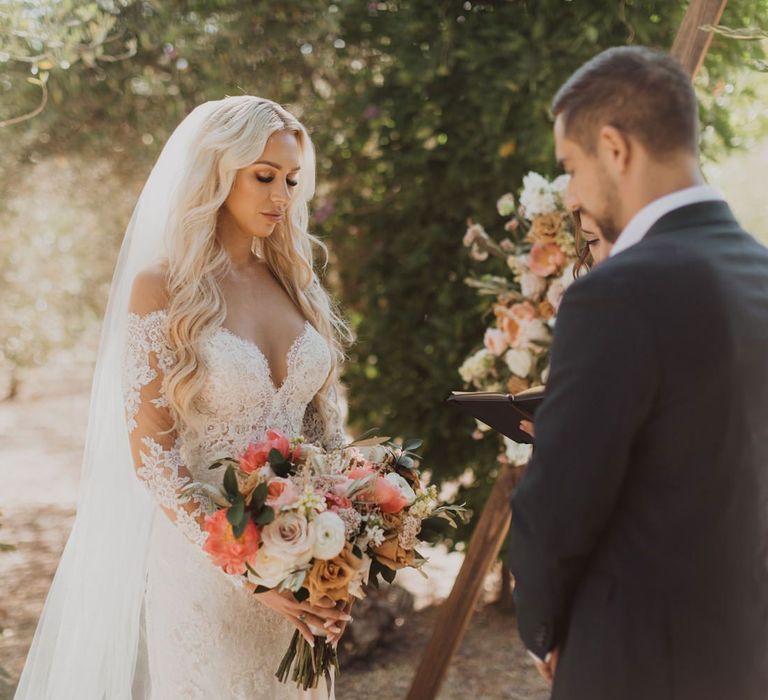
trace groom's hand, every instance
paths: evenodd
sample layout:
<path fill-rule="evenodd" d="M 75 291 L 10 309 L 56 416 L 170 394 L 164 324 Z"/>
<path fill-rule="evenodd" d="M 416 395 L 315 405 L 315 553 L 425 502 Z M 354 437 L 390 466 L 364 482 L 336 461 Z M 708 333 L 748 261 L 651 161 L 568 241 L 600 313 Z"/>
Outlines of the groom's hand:
<path fill-rule="evenodd" d="M 557 646 L 547 655 L 544 661 L 543 661 L 532 655 L 535 664 L 538 671 L 547 683 L 551 685 L 553 681 L 559 657 L 559 649 Z"/>

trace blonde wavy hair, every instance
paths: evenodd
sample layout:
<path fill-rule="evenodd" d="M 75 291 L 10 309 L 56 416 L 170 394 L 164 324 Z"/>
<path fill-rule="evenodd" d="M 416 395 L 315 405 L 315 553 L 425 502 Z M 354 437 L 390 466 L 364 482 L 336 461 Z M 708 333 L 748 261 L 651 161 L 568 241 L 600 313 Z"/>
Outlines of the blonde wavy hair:
<path fill-rule="evenodd" d="M 352 341 L 352 333 L 321 284 L 315 270 L 314 250 L 319 249 L 327 265 L 327 248 L 308 231 L 309 203 L 315 189 L 315 158 L 312 142 L 304 126 L 291 114 L 275 102 L 252 96 L 236 96 L 221 100 L 221 105 L 209 116 L 193 149 L 188 168 L 178 184 L 175 204 L 170 222 L 168 261 L 168 283 L 169 303 L 166 323 L 171 346 L 176 355 L 176 361 L 165 377 L 165 389 L 176 430 L 183 427 L 199 434 L 194 407 L 206 381 L 207 369 L 201 351 L 202 340 L 224 322 L 228 310 L 218 281 L 230 271 L 230 260 L 216 233 L 218 213 L 231 190 L 237 171 L 259 160 L 272 133 L 287 131 L 296 136 L 300 149 L 301 177 L 287 208 L 285 217 L 270 236 L 254 244 L 254 252 L 259 252 L 295 304 L 327 342 L 332 352 L 332 367 L 327 380 L 314 399 L 314 405 L 327 431 L 338 411 L 336 392 L 340 366 L 344 358 L 344 350 Z"/>

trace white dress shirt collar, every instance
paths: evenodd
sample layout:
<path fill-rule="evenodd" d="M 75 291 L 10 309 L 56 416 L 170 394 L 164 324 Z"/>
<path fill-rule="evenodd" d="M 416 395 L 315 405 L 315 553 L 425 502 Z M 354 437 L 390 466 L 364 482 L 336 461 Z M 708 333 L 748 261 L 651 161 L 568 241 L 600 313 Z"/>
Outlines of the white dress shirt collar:
<path fill-rule="evenodd" d="M 620 234 L 609 255 L 613 256 L 629 248 L 642 240 L 653 225 L 663 216 L 675 210 L 688 205 L 701 202 L 723 200 L 723 196 L 714 188 L 708 185 L 698 185 L 683 189 L 661 197 L 651 202 L 635 214 Z"/>

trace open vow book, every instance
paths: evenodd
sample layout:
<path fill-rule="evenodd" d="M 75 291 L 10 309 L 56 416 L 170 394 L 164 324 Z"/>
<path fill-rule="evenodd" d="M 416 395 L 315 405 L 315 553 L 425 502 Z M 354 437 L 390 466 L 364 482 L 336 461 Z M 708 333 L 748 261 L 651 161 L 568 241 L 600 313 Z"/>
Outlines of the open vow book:
<path fill-rule="evenodd" d="M 540 386 L 515 394 L 495 392 L 466 392 L 456 391 L 452 392 L 448 400 L 479 421 L 518 443 L 533 443 L 533 438 L 520 429 L 520 422 L 524 420 L 533 421 L 535 412 L 544 397 L 544 387 Z"/>

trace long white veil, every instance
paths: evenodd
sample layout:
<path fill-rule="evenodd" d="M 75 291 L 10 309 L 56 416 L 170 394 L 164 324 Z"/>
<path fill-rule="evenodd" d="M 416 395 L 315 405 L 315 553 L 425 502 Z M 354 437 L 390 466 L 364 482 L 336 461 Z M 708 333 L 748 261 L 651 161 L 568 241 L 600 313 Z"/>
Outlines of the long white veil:
<path fill-rule="evenodd" d="M 156 505 L 136 476 L 131 457 L 122 396 L 122 360 L 126 341 L 128 306 L 132 283 L 136 273 L 164 255 L 168 223 L 173 207 L 176 186 L 184 172 L 189 154 L 205 123 L 221 102 L 206 102 L 189 114 L 169 138 L 143 189 L 128 226 L 118 258 L 102 330 L 93 383 L 76 519 L 53 581 L 15 697 L 19 700 L 67 699 L 92 700 L 124 700 L 143 696 L 146 668 L 139 653 L 148 543 Z"/>

